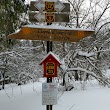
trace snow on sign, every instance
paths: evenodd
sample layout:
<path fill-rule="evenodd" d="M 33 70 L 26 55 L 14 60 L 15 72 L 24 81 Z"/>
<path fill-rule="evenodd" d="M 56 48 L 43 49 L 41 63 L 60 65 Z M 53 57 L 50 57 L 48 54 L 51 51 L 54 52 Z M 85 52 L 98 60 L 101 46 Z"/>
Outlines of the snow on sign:
<path fill-rule="evenodd" d="M 55 83 L 43 83 L 42 86 L 42 105 L 56 105 L 57 103 L 57 84 Z"/>

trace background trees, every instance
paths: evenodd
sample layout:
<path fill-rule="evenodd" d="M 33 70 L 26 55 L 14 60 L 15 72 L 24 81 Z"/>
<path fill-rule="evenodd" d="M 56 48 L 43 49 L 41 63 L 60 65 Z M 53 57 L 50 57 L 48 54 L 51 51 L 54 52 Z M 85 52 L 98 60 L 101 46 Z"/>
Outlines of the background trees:
<path fill-rule="evenodd" d="M 8 65 L 12 66 L 13 68 L 15 66 L 13 61 L 14 59 L 15 58 L 16 61 L 17 59 L 14 57 L 11 57 L 14 55 L 12 49 L 11 49 L 14 44 L 17 43 L 19 43 L 14 40 L 6 39 L 6 36 L 18 30 L 26 21 L 26 17 L 25 15 L 27 11 L 27 7 L 24 3 L 24 0 L 1 0 L 0 3 L 0 59 L 1 63 L 0 66 L 0 70 L 1 74 L 0 72 L 2 78 L 1 78 L 3 82 L 1 83 L 3 84 L 2 88 L 4 89 L 5 81 L 6 74 L 5 73 L 10 71 L 8 67 L 10 66 Z M 12 75 L 14 73 L 13 70 L 16 71 L 18 70 L 14 69 L 16 68 L 12 69 L 11 70 Z M 9 64 L 11 60 L 12 64 L 13 62 L 13 66 L 11 64 Z M 13 59 L 10 59 L 11 58 Z"/>
<path fill-rule="evenodd" d="M 83 28 L 87 28 L 95 30 L 95 34 L 86 38 L 75 44 L 75 43 L 70 45 L 65 58 L 68 71 L 73 71 L 73 74 L 76 80 L 81 80 L 89 77 L 89 75 L 86 74 L 91 74 L 90 77 L 91 76 L 95 77 L 98 81 L 102 83 L 103 85 L 110 84 L 110 82 L 106 76 L 107 75 L 103 74 L 102 70 L 107 69 L 108 65 L 109 49 L 109 27 L 110 19 L 108 15 L 110 8 L 110 2 L 109 0 L 105 1 L 101 0 L 88 0 L 90 1 L 82 0 L 68 0 L 68 1 L 71 5 L 71 11 L 70 20 L 71 18 L 69 25 L 70 27 Z M 107 62 L 108 63 L 103 63 L 103 62 Z M 92 72 L 93 72 L 92 75 L 91 73 Z M 86 70 L 83 70 L 84 69 Z"/>
<path fill-rule="evenodd" d="M 26 14 L 28 7 L 24 4 L 24 0 L 1 0 L 0 3 L 0 47 L 1 51 L 5 46 L 5 49 L 7 45 L 8 47 L 10 46 L 6 44 L 12 44 L 16 41 L 11 42 L 13 41 L 5 38 L 5 37 L 10 34 L 18 30 L 23 24 L 27 22 L 26 15 Z"/>
<path fill-rule="evenodd" d="M 9 34 L 14 32 L 18 29 L 20 28 L 22 22 L 25 22 L 21 20 L 24 18 L 23 13 L 25 13 L 27 10 L 27 8 L 23 1 L 24 0 L 1 0 L 0 5 L 0 17 L 1 15 L 0 20 L 0 31 L 1 29 L 0 34 L 1 37 L 9 35 Z"/>

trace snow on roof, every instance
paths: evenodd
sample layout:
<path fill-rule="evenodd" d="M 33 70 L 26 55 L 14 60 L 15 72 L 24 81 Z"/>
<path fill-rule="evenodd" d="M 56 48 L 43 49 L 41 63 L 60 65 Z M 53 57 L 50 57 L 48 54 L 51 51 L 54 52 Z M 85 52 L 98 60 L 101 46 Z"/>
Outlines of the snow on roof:
<path fill-rule="evenodd" d="M 93 52 L 89 53 L 81 51 L 80 51 L 77 53 L 81 56 L 83 56 L 90 57 L 95 55 L 95 53 Z"/>
<path fill-rule="evenodd" d="M 57 60 L 60 65 L 61 63 L 58 57 L 56 57 L 56 55 L 50 51 L 51 52 L 47 52 L 49 53 L 41 60 L 40 64 L 42 64 L 43 61 L 50 55 L 51 55 Z"/>
<path fill-rule="evenodd" d="M 54 24 L 50 25 L 43 24 L 40 24 L 36 25 L 26 25 L 23 27 L 36 28 L 41 28 L 54 29 L 67 30 L 77 30 L 80 31 L 78 30 L 83 31 L 95 31 L 93 30 L 87 29 L 75 28 L 71 28 L 57 25 Z"/>

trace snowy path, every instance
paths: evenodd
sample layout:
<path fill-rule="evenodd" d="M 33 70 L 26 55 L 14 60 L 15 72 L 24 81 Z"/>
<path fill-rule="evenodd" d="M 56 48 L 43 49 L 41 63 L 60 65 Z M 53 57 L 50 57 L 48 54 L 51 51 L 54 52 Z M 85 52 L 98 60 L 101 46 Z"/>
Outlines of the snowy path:
<path fill-rule="evenodd" d="M 88 90 L 74 90 L 67 92 L 66 92 L 62 95 L 58 101 L 58 104 L 53 106 L 53 110 L 110 110 L 110 89 L 108 88 L 99 87 L 95 86 L 97 87 L 90 87 L 86 89 Z M 42 95 L 41 91 L 42 83 L 40 82 L 36 82 L 38 83 L 34 83 L 34 87 L 33 88 L 33 83 L 21 86 L 21 90 L 20 87 L 17 86 L 13 87 L 13 91 L 12 92 L 12 88 L 8 88 L 7 87 L 6 92 L 4 90 L 0 91 L 0 110 L 46 110 L 46 108 L 43 104 L 42 106 Z M 6 94 L 7 92 L 8 96 Z M 34 88 L 35 90 L 32 89 Z"/>

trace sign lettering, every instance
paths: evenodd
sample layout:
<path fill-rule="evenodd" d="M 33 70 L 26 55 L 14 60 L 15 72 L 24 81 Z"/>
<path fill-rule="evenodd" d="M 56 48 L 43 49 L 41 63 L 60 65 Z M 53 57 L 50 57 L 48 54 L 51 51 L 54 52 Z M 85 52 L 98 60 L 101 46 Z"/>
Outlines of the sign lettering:
<path fill-rule="evenodd" d="M 55 64 L 53 62 L 50 62 L 46 63 L 46 73 L 49 75 L 51 75 L 55 73 Z"/>
<path fill-rule="evenodd" d="M 94 31 L 90 31 L 86 30 L 88 31 L 84 30 L 86 31 L 76 30 L 68 30 L 56 29 L 40 28 L 35 28 L 23 27 L 21 31 L 15 34 L 13 34 L 9 36 L 7 36 L 8 38 L 17 39 L 21 39 L 36 40 L 41 40 L 50 41 L 48 40 L 52 41 L 56 41 L 69 42 L 76 42 L 81 41 L 79 40 L 94 33 Z"/>
<path fill-rule="evenodd" d="M 53 83 L 43 83 L 42 86 L 42 105 L 56 105 L 57 103 L 57 84 Z"/>

